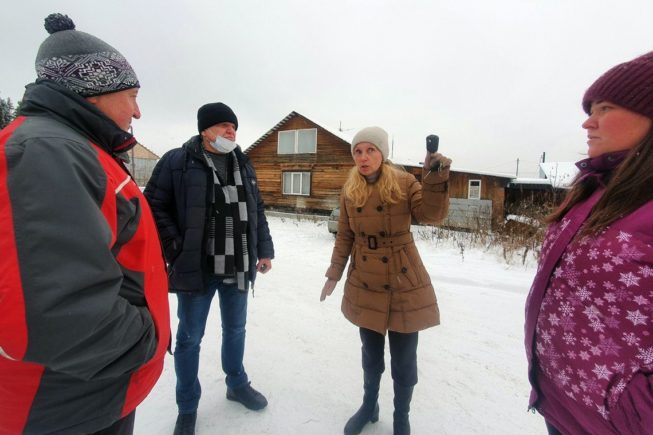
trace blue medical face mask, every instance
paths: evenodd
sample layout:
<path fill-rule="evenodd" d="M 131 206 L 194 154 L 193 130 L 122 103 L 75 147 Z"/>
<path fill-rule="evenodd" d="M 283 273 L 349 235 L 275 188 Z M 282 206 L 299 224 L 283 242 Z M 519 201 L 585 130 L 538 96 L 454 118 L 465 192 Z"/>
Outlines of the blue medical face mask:
<path fill-rule="evenodd" d="M 235 149 L 237 145 L 234 141 L 232 141 L 218 135 L 214 141 L 209 141 L 210 145 L 219 153 L 225 154 L 229 153 Z"/>

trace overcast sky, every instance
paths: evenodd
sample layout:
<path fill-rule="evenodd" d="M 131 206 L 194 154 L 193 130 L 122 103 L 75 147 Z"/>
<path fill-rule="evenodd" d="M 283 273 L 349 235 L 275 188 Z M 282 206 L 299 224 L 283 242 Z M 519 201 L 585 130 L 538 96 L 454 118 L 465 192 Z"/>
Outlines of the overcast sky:
<path fill-rule="evenodd" d="M 143 117 L 134 123 L 134 132 L 139 141 L 159 154 L 180 145 L 196 132 L 196 111 L 203 103 L 221 101 L 232 107 L 239 119 L 238 143 L 245 149 L 293 110 L 332 130 L 341 128 L 351 135 L 364 126 L 380 125 L 394 138 L 394 160 L 422 160 L 425 136 L 432 133 L 440 135 L 441 152 L 454 159 L 454 168 L 516 174 L 516 160 L 520 158 L 519 176 L 534 176 L 543 151 L 547 161 L 574 161 L 583 158 L 586 148 L 580 100 L 586 88 L 611 66 L 653 50 L 652 0 L 444 0 L 336 0 L 322 1 L 300 0 L 204 0 L 184 2 L 165 0 L 59 1 L 14 1 L 0 14 L 0 54 L 0 97 L 20 100 L 25 85 L 35 79 L 34 60 L 39 45 L 47 36 L 42 19 L 53 11 L 70 15 L 79 30 L 94 34 L 120 50 L 136 71 L 142 86 L 139 98 Z"/>

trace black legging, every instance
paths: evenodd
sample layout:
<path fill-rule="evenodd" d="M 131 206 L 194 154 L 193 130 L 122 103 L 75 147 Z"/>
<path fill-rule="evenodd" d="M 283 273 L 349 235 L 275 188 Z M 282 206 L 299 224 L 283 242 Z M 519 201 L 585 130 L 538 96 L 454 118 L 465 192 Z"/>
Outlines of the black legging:
<path fill-rule="evenodd" d="M 408 333 L 401 333 L 392 331 L 388 331 L 389 342 L 391 358 L 391 373 L 394 381 L 403 386 L 414 386 L 417 382 L 417 371 L 416 352 L 418 341 L 418 332 Z M 377 332 L 364 328 L 360 328 L 360 334 L 362 345 L 362 366 L 365 371 L 378 374 L 383 373 L 385 368 L 384 357 L 385 337 Z"/>
<path fill-rule="evenodd" d="M 545 421 L 545 422 L 547 429 L 549 435 L 562 435 L 562 433 L 560 431 L 547 421 Z"/>

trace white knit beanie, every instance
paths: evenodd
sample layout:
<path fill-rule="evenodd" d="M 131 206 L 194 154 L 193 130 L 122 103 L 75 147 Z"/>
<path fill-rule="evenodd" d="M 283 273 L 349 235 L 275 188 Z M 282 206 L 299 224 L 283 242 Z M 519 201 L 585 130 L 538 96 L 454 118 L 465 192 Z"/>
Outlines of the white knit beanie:
<path fill-rule="evenodd" d="M 388 159 L 389 152 L 388 135 L 386 131 L 381 128 L 376 126 L 363 128 L 355 135 L 351 143 L 351 148 L 352 156 L 355 147 L 357 144 L 365 142 L 370 143 L 376 146 L 382 154 L 384 161 Z"/>

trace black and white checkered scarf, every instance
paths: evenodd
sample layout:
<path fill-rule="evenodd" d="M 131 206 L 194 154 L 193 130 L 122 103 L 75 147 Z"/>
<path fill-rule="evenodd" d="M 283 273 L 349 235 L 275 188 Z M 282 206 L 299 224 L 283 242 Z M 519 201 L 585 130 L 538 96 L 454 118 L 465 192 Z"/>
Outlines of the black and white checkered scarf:
<path fill-rule="evenodd" d="M 213 192 L 207 242 L 207 253 L 214 275 L 225 277 L 225 282 L 235 282 L 240 290 L 247 291 L 249 284 L 247 276 L 250 267 L 249 262 L 247 243 L 247 229 L 248 221 L 247 217 L 246 194 L 243 184 L 237 158 L 233 150 L 229 155 L 227 167 L 227 178 L 225 186 L 221 184 L 212 160 L 205 150 L 203 151 L 206 161 L 213 173 Z"/>

